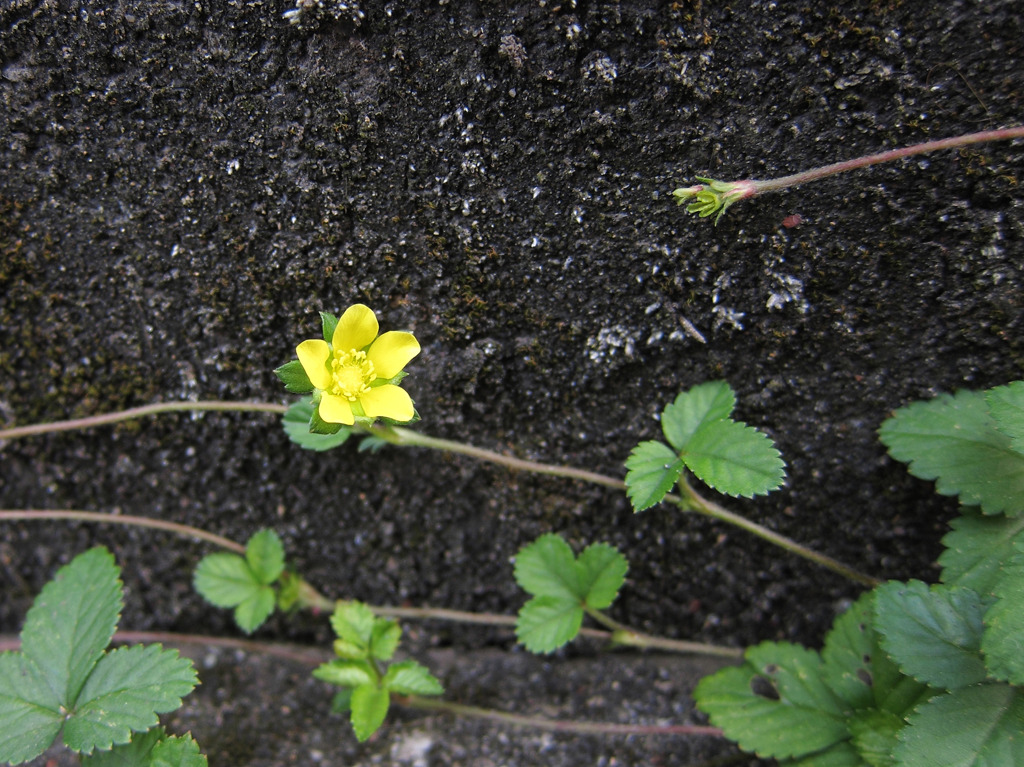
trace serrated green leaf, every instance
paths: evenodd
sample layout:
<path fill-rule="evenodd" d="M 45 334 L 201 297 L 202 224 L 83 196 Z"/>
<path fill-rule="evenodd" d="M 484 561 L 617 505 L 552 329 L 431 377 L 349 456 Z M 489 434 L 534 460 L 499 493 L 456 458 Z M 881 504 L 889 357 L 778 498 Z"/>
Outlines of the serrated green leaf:
<path fill-rule="evenodd" d="M 624 556 L 614 547 L 605 543 L 594 543 L 587 547 L 577 559 L 578 582 L 585 595 L 584 600 L 588 607 L 595 609 L 605 609 L 613 603 L 624 581 L 628 568 L 628 563 Z"/>
<path fill-rule="evenodd" d="M 935 480 L 937 492 L 944 495 L 958 495 L 964 505 L 978 505 L 985 514 L 1005 513 L 1009 516 L 1018 516 L 1024 509 L 1024 456 L 1011 448 L 1010 438 L 998 430 L 988 411 L 983 393 L 962 391 L 953 396 L 943 395 L 930 401 L 914 403 L 899 410 L 883 423 L 879 431 L 880 437 L 893 457 L 909 464 L 909 472 L 920 479 Z"/>
<path fill-rule="evenodd" d="M 698 706 L 725 735 L 743 748 L 764 757 L 800 757 L 824 750 L 850 737 L 842 704 L 822 680 L 822 663 L 817 653 L 794 644 L 766 642 L 746 650 L 744 665 L 724 669 L 701 680 L 694 693 Z"/>
<path fill-rule="evenodd" d="M 550 653 L 572 640 L 578 633 L 582 622 L 583 610 L 578 599 L 552 596 L 538 596 L 530 600 L 520 609 L 516 624 L 516 637 L 532 653 Z"/>
<path fill-rule="evenodd" d="M 851 742 L 845 741 L 834 744 L 825 750 L 798 758 L 779 762 L 780 767 L 869 767 L 868 763 L 863 760 Z"/>
<path fill-rule="evenodd" d="M 369 658 L 369 649 L 364 645 L 350 642 L 340 639 L 336 639 L 333 644 L 333 649 L 335 653 L 339 658 L 353 660 L 364 660 Z"/>
<path fill-rule="evenodd" d="M 0 761 L 15 764 L 31 760 L 43 753 L 57 737 L 63 722 L 62 701 L 50 686 L 46 677 L 35 663 L 18 652 L 0 653 Z"/>
<path fill-rule="evenodd" d="M 984 597 L 991 594 L 1000 575 L 1001 565 L 1013 557 L 1016 545 L 1024 544 L 1024 517 L 1010 518 L 1001 515 L 986 517 L 975 514 L 966 514 L 951 521 L 952 530 L 941 540 L 947 548 L 937 560 L 942 567 L 941 580 L 947 584 L 963 586 L 974 590 Z"/>
<path fill-rule="evenodd" d="M 171 736 L 161 741 L 154 747 L 151 758 L 150 767 L 208 767 L 207 757 L 200 753 L 199 746 L 189 733 L 183 736 Z"/>
<path fill-rule="evenodd" d="M 366 741 L 381 725 L 386 717 L 389 708 L 390 698 L 389 692 L 372 684 L 358 687 L 354 689 L 350 700 L 351 714 L 351 720 L 357 739 L 361 742 Z"/>
<path fill-rule="evenodd" d="M 309 400 L 302 400 L 291 405 L 282 417 L 282 425 L 287 435 L 292 442 L 305 449 L 316 451 L 326 451 L 342 445 L 348 439 L 352 432 L 350 427 L 339 427 L 329 434 L 313 433 L 310 426 L 314 416 L 313 406 Z"/>
<path fill-rule="evenodd" d="M 387 661 L 392 658 L 398 646 L 402 633 L 402 629 L 395 621 L 376 617 L 372 629 L 372 636 L 370 646 L 371 656 L 379 660 Z"/>
<path fill-rule="evenodd" d="M 661 419 L 662 430 L 666 439 L 676 452 L 681 452 L 687 449 L 691 437 L 705 424 L 727 418 L 731 415 L 736 403 L 735 393 L 726 382 L 705 382 L 678 395 L 673 403 L 665 407 Z"/>
<path fill-rule="evenodd" d="M 71 750 L 89 753 L 95 749 L 108 750 L 112 745 L 126 743 L 130 740 L 132 731 L 145 731 L 158 723 L 156 714 L 174 710 L 181 706 L 181 698 L 191 692 L 198 681 L 190 659 L 181 658 L 176 650 L 163 650 L 160 644 L 119 648 L 102 657 L 89 676 L 65 725 L 63 739 Z"/>
<path fill-rule="evenodd" d="M 383 687 L 392 692 L 402 695 L 441 695 L 444 691 L 443 687 L 437 679 L 424 667 L 415 661 L 408 660 L 390 665 L 382 682 Z"/>
<path fill-rule="evenodd" d="M 989 412 L 994 421 L 997 429 L 1011 439 L 1011 448 L 1019 453 L 1024 453 L 1024 381 L 1016 381 L 1007 385 L 988 390 L 985 394 L 986 402 L 989 408 Z"/>
<path fill-rule="evenodd" d="M 1005 566 L 994 587 L 996 599 L 988 608 L 984 616 L 985 630 L 982 638 L 981 649 L 985 657 L 985 665 L 991 677 L 1017 685 L 1024 685 L 1024 555 L 1019 555 L 1016 559 Z M 1018 543 L 1018 549 L 1024 552 L 1024 544 Z"/>
<path fill-rule="evenodd" d="M 646 441 L 638 444 L 633 450 L 625 463 L 627 470 L 625 481 L 627 488 L 627 495 L 635 512 L 640 512 L 661 502 L 665 496 L 674 486 L 685 467 L 682 461 L 668 446 L 656 441 Z"/>
<path fill-rule="evenodd" d="M 250 634 L 262 625 L 273 612 L 276 602 L 276 594 L 273 588 L 269 586 L 259 586 L 251 595 L 235 608 L 233 615 L 235 622 L 245 633 Z"/>
<path fill-rule="evenodd" d="M 276 532 L 271 529 L 263 529 L 254 534 L 246 544 L 246 559 L 254 576 L 261 584 L 268 585 L 274 583 L 284 570 L 284 549 L 280 539 Z"/>
<path fill-rule="evenodd" d="M 285 385 L 285 389 L 290 392 L 300 394 L 304 394 L 312 392 L 315 388 L 309 379 L 299 360 L 293 360 L 273 370 L 277 376 Z"/>
<path fill-rule="evenodd" d="M 118 745 L 107 751 L 98 751 L 82 757 L 82 767 L 151 767 L 151 754 L 157 743 L 166 736 L 163 727 L 156 727 L 147 731 L 133 733 L 129 743 Z"/>
<path fill-rule="evenodd" d="M 541 536 L 533 542 L 520 549 L 515 558 L 514 576 L 516 581 L 525 591 L 535 596 L 547 596 L 574 601 L 579 605 L 586 595 L 580 583 L 574 554 L 568 543 L 560 535 L 548 533 Z"/>
<path fill-rule="evenodd" d="M 766 494 L 782 485 L 785 476 L 784 464 L 778 451 L 768 436 L 754 428 L 733 420 L 720 420 L 704 424 L 690 439 L 682 458 L 686 466 L 698 478 L 714 489 L 727 495 L 749 497 Z"/>
<path fill-rule="evenodd" d="M 987 677 L 980 651 L 984 607 L 978 594 L 972 590 L 957 586 L 938 585 L 930 587 L 922 582 L 913 580 L 907 583 L 892 581 L 877 588 L 875 599 L 876 628 L 882 637 L 881 645 L 904 673 L 934 687 L 955 688 L 980 682 Z"/>
<path fill-rule="evenodd" d="M 330 313 L 321 311 L 320 316 L 322 324 L 322 331 L 323 339 L 329 344 L 333 344 L 333 336 L 339 320 L 336 316 Z"/>
<path fill-rule="evenodd" d="M 323 664 L 312 672 L 313 676 L 322 681 L 339 686 L 353 688 L 372 683 L 376 681 L 376 675 L 367 661 L 351 660 L 345 660 L 337 659 Z"/>
<path fill-rule="evenodd" d="M 849 722 L 853 745 L 860 756 L 871 767 L 895 767 L 896 763 L 892 753 L 898 742 L 898 737 L 904 725 L 904 718 L 893 713 L 876 709 L 868 709 L 856 712 Z"/>
<path fill-rule="evenodd" d="M 353 601 L 342 601 L 337 603 L 330 619 L 332 627 L 339 638 L 347 642 L 362 648 L 369 649 L 371 641 L 375 617 L 370 608 L 361 602 Z"/>
<path fill-rule="evenodd" d="M 21 635 L 23 654 L 35 662 L 63 703 L 74 703 L 87 677 L 113 636 L 122 606 L 122 590 L 118 569 L 110 552 L 105 547 L 96 547 L 77 556 L 48 582 L 29 609 Z"/>
<path fill-rule="evenodd" d="M 204 557 L 196 567 L 193 580 L 194 587 L 201 596 L 213 605 L 224 608 L 233 608 L 256 595 L 263 587 L 244 558 L 234 553 L 218 552 Z"/>
<path fill-rule="evenodd" d="M 912 715 L 900 735 L 900 742 L 895 751 L 896 762 L 903 767 L 998 767 L 1024 764 L 1024 691 L 1004 684 L 993 683 L 964 687 L 936 697 L 923 705 Z"/>

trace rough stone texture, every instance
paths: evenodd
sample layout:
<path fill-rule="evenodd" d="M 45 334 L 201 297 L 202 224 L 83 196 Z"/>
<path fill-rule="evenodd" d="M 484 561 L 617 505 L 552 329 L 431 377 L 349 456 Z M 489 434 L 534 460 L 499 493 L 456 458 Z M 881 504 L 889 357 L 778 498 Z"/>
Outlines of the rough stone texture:
<path fill-rule="evenodd" d="M 738 417 L 771 433 L 789 462 L 788 486 L 768 498 L 728 504 L 749 517 L 879 577 L 928 577 L 954 505 L 885 456 L 874 431 L 890 409 L 940 391 L 991 386 L 1021 377 L 1023 155 L 1019 142 L 981 145 L 860 172 L 734 206 L 717 227 L 684 215 L 667 193 L 696 175 L 771 177 L 885 148 L 1021 122 L 1024 24 L 1016 0 L 930 2 L 465 2 L 325 2 L 289 25 L 284 0 L 3 0 L 0 14 L 0 418 L 12 424 L 69 418 L 162 400 L 222 398 L 287 401 L 271 371 L 319 328 L 316 313 L 363 301 L 376 308 L 385 327 L 413 329 L 424 345 L 407 381 L 428 433 L 616 475 L 634 443 L 659 434 L 654 415 L 683 388 L 723 377 L 739 392 Z M 270 416 L 166 416 L 130 425 L 9 442 L 2 447 L 2 506 L 115 510 L 187 522 L 241 540 L 265 525 L 280 531 L 296 566 L 329 595 L 512 613 L 524 599 L 512 581 L 510 557 L 541 532 L 560 531 L 577 546 L 606 539 L 630 557 L 630 580 L 613 614 L 644 631 L 737 645 L 778 638 L 814 643 L 858 587 L 735 530 L 662 507 L 635 517 L 620 494 L 421 451 L 305 453 L 293 448 Z M 107 543 L 125 567 L 127 627 L 232 633 L 227 615 L 203 605 L 190 589 L 189 569 L 207 549 L 160 534 L 64 524 L 3 524 L 0 548 L 0 629 L 15 632 L 33 595 L 60 564 L 91 544 Z M 432 631 L 424 643 L 464 650 L 511 646 L 508 634 L 448 625 Z M 561 762 L 522 755 L 521 733 L 510 731 L 509 755 L 488 751 L 494 763 L 595 764 L 593 746 L 567 748 Z M 327 641 L 322 620 L 274 621 L 260 636 Z M 206 749 L 216 763 L 271 764 L 262 757 L 238 755 L 213 743 Z M 614 764 L 657 764 L 654 753 L 631 747 Z M 403 719 L 383 736 L 397 744 L 420 725 Z M 453 744 L 435 763 L 480 763 Z M 501 679 L 480 673 L 490 691 L 461 694 L 500 697 Z M 614 675 L 620 661 L 612 655 L 597 674 Z"/>

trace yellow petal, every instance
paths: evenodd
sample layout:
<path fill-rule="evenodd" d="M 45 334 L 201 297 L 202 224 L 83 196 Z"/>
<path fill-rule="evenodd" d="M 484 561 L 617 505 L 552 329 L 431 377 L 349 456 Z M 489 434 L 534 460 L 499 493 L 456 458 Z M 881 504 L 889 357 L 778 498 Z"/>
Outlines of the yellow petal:
<path fill-rule="evenodd" d="M 370 388 L 368 392 L 358 397 L 367 417 L 384 417 L 403 422 L 411 420 L 414 415 L 414 407 L 408 393 L 399 386 L 388 384 L 377 387 Z"/>
<path fill-rule="evenodd" d="M 303 342 L 296 347 L 297 356 L 305 372 L 313 386 L 319 389 L 327 389 L 333 379 L 326 365 L 330 356 L 330 348 L 324 340 L 312 339 Z"/>
<path fill-rule="evenodd" d="M 378 337 L 367 352 L 368 359 L 373 363 L 376 374 L 379 378 L 389 379 L 400 373 L 407 363 L 420 352 L 421 348 L 419 343 L 411 333 L 398 331 L 389 331 Z"/>
<path fill-rule="evenodd" d="M 336 396 L 328 393 L 324 393 L 320 402 L 318 412 L 321 419 L 328 423 L 336 423 L 348 425 L 354 425 L 354 418 L 351 406 L 348 400 L 343 397 Z"/>
<path fill-rule="evenodd" d="M 349 307 L 340 318 L 332 338 L 332 343 L 335 350 L 345 352 L 362 349 L 373 342 L 377 335 L 379 326 L 373 311 L 363 304 L 356 304 Z"/>

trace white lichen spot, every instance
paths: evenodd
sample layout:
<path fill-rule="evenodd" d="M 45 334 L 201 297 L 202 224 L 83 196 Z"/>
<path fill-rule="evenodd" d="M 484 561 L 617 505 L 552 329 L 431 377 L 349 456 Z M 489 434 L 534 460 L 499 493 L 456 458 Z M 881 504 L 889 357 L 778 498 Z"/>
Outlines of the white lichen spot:
<path fill-rule="evenodd" d="M 588 357 L 592 362 L 600 363 L 617 356 L 621 355 L 631 359 L 635 356 L 636 345 L 642 333 L 638 331 L 632 331 L 620 324 L 616 324 L 609 327 L 601 328 L 596 335 L 588 338 L 586 344 Z"/>
<path fill-rule="evenodd" d="M 809 308 L 807 301 L 803 297 L 803 281 L 791 275 L 776 273 L 769 274 L 776 283 L 776 287 L 771 293 L 765 306 L 770 310 L 782 309 L 788 303 L 795 302 L 800 312 L 806 314 Z"/>
<path fill-rule="evenodd" d="M 226 165 L 226 172 L 228 176 L 232 175 L 234 171 L 238 170 L 240 167 L 240 161 L 237 159 L 233 159 L 228 161 Z"/>

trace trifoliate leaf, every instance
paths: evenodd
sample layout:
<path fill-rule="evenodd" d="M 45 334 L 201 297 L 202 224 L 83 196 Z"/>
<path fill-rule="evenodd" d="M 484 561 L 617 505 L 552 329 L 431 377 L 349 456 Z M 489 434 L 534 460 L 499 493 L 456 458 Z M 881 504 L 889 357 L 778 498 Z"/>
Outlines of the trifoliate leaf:
<path fill-rule="evenodd" d="M 993 419 L 998 430 L 1011 439 L 1011 448 L 1019 453 L 1024 453 L 1024 381 L 1015 381 L 1008 385 L 988 390 L 985 395 L 990 414 Z"/>
<path fill-rule="evenodd" d="M 389 665 L 382 683 L 383 688 L 400 695 L 441 695 L 445 691 L 440 683 L 426 668 L 414 661 L 408 660 Z"/>
<path fill-rule="evenodd" d="M 215 606 L 226 608 L 233 608 L 257 594 L 263 587 L 246 560 L 237 554 L 225 552 L 218 552 L 204 557 L 197 565 L 193 580 L 194 587 L 202 597 Z"/>
<path fill-rule="evenodd" d="M 373 658 L 384 661 L 391 660 L 398 646 L 402 633 L 402 629 L 395 621 L 381 618 L 375 618 L 372 630 L 372 636 L 370 646 L 370 652 Z"/>
<path fill-rule="evenodd" d="M 578 633 L 582 623 L 583 611 L 579 599 L 551 596 L 538 596 L 528 601 L 519 611 L 516 624 L 517 639 L 530 651 L 536 653 L 550 653 L 572 640 Z"/>
<path fill-rule="evenodd" d="M 1000 431 L 989 414 L 984 395 L 980 392 L 960 391 L 955 396 L 943 395 L 927 402 L 917 402 L 900 409 L 883 423 L 879 431 L 881 440 L 895 459 L 909 463 L 909 472 L 919 478 L 936 481 L 936 491 L 944 495 L 958 495 L 964 505 L 978 505 L 985 514 L 1005 513 L 1009 516 L 1018 516 L 1024 509 L 1024 455 L 1012 449 L 1010 437 Z"/>
<path fill-rule="evenodd" d="M 198 745 L 189 733 L 183 736 L 171 736 L 157 743 L 153 749 L 149 767 L 208 767 L 207 757 L 201 754 Z"/>
<path fill-rule="evenodd" d="M 317 451 L 325 451 L 337 447 L 342 444 L 348 439 L 352 432 L 351 428 L 334 425 L 340 427 L 329 434 L 312 433 L 309 427 L 314 416 L 313 406 L 309 400 L 302 400 L 291 405 L 282 417 L 282 424 L 285 431 L 291 441 L 305 449 Z"/>
<path fill-rule="evenodd" d="M 312 392 L 314 388 L 299 360 L 293 360 L 273 370 L 274 372 L 285 385 L 286 390 L 293 393 L 304 394 Z"/>
<path fill-rule="evenodd" d="M 636 446 L 625 463 L 627 470 L 625 481 L 627 488 L 627 495 L 635 512 L 640 512 L 661 502 L 665 496 L 675 485 L 685 466 L 678 456 L 668 446 L 656 441 L 645 441 Z"/>
<path fill-rule="evenodd" d="M 381 725 L 386 717 L 389 708 L 390 698 L 389 692 L 372 684 L 367 684 L 354 689 L 350 698 L 351 720 L 357 739 L 361 742 L 366 741 Z"/>
<path fill-rule="evenodd" d="M 257 532 L 248 541 L 246 547 L 246 559 L 254 575 L 259 582 L 265 585 L 273 584 L 284 570 L 284 548 L 276 532 L 270 529 L 265 529 Z"/>
<path fill-rule="evenodd" d="M 695 476 L 716 490 L 728 495 L 750 497 L 767 493 L 781 486 L 785 476 L 784 463 L 770 438 L 761 432 L 740 422 L 729 420 L 720 420 L 704 424 L 689 440 L 681 459 Z"/>
<path fill-rule="evenodd" d="M 81 763 L 83 767 L 151 767 L 151 754 L 155 746 L 165 735 L 164 727 L 156 727 L 144 732 L 134 732 L 129 743 L 114 746 L 110 751 L 98 751 L 83 757 Z"/>
<path fill-rule="evenodd" d="M 917 709 L 900 735 L 900 741 L 894 754 L 900 767 L 998 767 L 1024 764 L 1024 690 L 999 683 L 988 683 L 960 688 L 934 698 Z"/>
<path fill-rule="evenodd" d="M 582 552 L 577 561 L 578 582 L 585 595 L 584 600 L 590 608 L 601 609 L 609 607 L 614 601 L 625 579 L 628 563 L 624 556 L 614 547 L 605 543 L 593 543 Z"/>
<path fill-rule="evenodd" d="M 985 664 L 991 677 L 1017 685 L 1024 685 L 1024 651 L 1021 646 L 1024 641 L 1024 554 L 1019 554 L 1014 561 L 1006 564 L 994 587 L 996 601 L 989 606 L 984 616 L 985 630 L 982 638 L 981 649 L 985 657 Z M 1018 550 L 1024 553 L 1024 544 L 1017 543 Z"/>
<path fill-rule="evenodd" d="M 339 320 L 335 315 L 327 312 L 320 312 L 320 315 L 322 323 L 322 329 L 323 339 L 329 344 L 333 344 L 333 336 Z"/>
<path fill-rule="evenodd" d="M 701 680 L 694 693 L 698 706 L 725 735 L 745 750 L 756 752 L 759 756 L 776 758 L 799 757 L 826 749 L 850 738 L 843 705 L 822 680 L 822 663 L 817 653 L 794 644 L 766 642 L 746 650 L 744 665 L 724 669 Z"/>
<path fill-rule="evenodd" d="M 983 681 L 987 676 L 980 652 L 984 607 L 977 593 L 964 587 L 940 585 L 930 587 L 922 582 L 913 580 L 907 583 L 893 581 L 876 588 L 875 605 L 876 628 L 882 636 L 881 645 L 904 673 L 932 686 L 952 689 Z"/>
<path fill-rule="evenodd" d="M 374 614 L 368 606 L 360 602 L 353 601 L 338 602 L 330 619 L 330 623 L 336 634 L 340 639 L 368 650 L 370 646 L 375 618 Z"/>
<path fill-rule="evenodd" d="M 984 597 L 990 595 L 1000 575 L 1002 564 L 1009 561 L 1014 555 L 1014 546 L 1024 544 L 1024 516 L 1012 518 L 1001 515 L 987 517 L 966 513 L 950 522 L 952 530 L 941 540 L 947 548 L 937 560 L 942 567 L 941 580 L 948 584 L 971 588 Z"/>
<path fill-rule="evenodd" d="M 250 634 L 262 625 L 273 612 L 276 602 L 276 595 L 274 589 L 269 586 L 259 586 L 257 590 L 236 607 L 233 614 L 235 622 L 245 633 Z"/>
<path fill-rule="evenodd" d="M 339 686 L 355 688 L 376 681 L 376 675 L 367 661 L 337 659 L 323 664 L 312 672 L 313 676 L 322 681 Z"/>
<path fill-rule="evenodd" d="M 579 575 L 576 569 L 575 556 L 569 544 L 558 535 L 549 533 L 541 536 L 536 540 L 520 549 L 515 558 L 514 577 L 522 589 L 535 596 L 547 596 L 574 601 L 578 604 L 585 598 L 586 593 L 580 583 Z"/>
<path fill-rule="evenodd" d="M 158 645 L 118 648 L 101 658 L 89 676 L 65 724 L 64 741 L 72 750 L 89 753 L 96 749 L 107 750 L 114 744 L 128 743 L 133 731 L 145 731 L 158 723 L 156 714 L 174 710 L 181 706 L 181 698 L 191 692 L 198 681 L 190 659 L 179 657 L 177 650 L 164 650 Z"/>
<path fill-rule="evenodd" d="M 735 394 L 726 382 L 706 382 L 678 395 L 673 403 L 665 407 L 661 419 L 662 429 L 666 439 L 676 452 L 681 452 L 687 449 L 690 439 L 704 424 L 728 418 L 731 414 L 736 404 Z"/>

